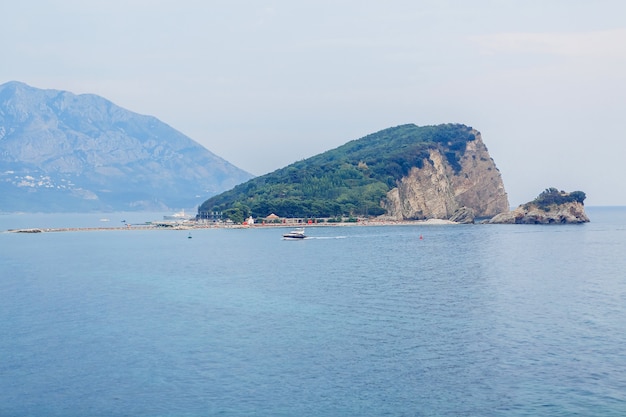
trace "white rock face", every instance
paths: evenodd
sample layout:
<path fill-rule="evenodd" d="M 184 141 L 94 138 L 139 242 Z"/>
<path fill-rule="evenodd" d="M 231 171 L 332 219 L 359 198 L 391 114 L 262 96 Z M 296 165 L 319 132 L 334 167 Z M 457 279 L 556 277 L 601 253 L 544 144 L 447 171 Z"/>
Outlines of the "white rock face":
<path fill-rule="evenodd" d="M 422 168 L 413 167 L 408 175 L 398 182 L 397 187 L 389 192 L 383 206 L 387 211 L 387 216 L 398 220 L 421 219 L 448 219 L 458 208 L 465 207 L 472 209 L 477 217 L 490 217 L 509 210 L 509 204 L 500 173 L 496 167 L 483 142 L 480 133 L 474 130 L 475 140 L 468 142 L 465 151 L 459 161 L 460 169 L 458 173 L 443 154 L 437 149 L 432 149 L 428 158 L 424 159 Z"/>

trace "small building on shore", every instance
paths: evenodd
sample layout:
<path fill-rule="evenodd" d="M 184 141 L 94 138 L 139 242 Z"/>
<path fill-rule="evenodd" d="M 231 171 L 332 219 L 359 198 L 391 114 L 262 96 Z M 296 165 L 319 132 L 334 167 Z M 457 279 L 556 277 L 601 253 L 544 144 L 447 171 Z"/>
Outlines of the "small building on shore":
<path fill-rule="evenodd" d="M 265 220 L 268 222 L 273 223 L 278 222 L 280 221 L 280 217 L 273 213 L 269 214 L 271 215 L 266 216 Z"/>

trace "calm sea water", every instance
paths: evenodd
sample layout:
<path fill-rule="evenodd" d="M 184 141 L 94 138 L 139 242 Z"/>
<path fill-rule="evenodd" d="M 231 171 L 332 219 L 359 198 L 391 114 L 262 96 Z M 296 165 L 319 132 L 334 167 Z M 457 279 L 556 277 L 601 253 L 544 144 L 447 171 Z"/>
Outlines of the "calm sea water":
<path fill-rule="evenodd" d="M 282 229 L 210 230 L 182 231 L 120 231 L 25 234 L 0 233 L 0 416 L 508 416 L 626 416 L 626 208 L 586 208 L 592 223 L 572 226 L 473 225 L 436 226 L 320 227 L 308 229 L 309 240 L 282 241 Z M 0 230 L 21 227 L 97 226 L 99 216 L 0 216 Z M 109 214 L 112 226 L 120 225 L 119 215 Z"/>

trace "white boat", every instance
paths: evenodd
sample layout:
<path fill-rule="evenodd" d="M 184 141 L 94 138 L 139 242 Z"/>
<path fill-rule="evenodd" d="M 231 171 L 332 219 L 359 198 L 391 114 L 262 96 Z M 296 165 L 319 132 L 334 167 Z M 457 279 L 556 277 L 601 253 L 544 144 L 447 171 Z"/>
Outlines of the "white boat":
<path fill-rule="evenodd" d="M 283 238 L 286 239 L 294 239 L 292 240 L 299 239 L 303 239 L 306 237 L 305 234 L 305 229 L 303 228 L 297 228 L 287 233 L 283 234 Z"/>

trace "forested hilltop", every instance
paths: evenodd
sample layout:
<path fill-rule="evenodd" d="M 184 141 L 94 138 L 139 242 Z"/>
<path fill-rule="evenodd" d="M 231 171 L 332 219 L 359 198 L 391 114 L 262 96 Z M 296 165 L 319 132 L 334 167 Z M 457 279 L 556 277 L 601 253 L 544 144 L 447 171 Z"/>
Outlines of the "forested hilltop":
<path fill-rule="evenodd" d="M 325 218 L 360 216 L 376 216 L 387 214 L 383 204 L 389 192 L 398 187 L 402 179 L 407 177 L 413 168 L 422 169 L 425 163 L 434 164 L 431 158 L 434 151 L 445 158 L 445 164 L 451 175 L 458 175 L 462 169 L 461 162 L 468 144 L 476 140 L 477 131 L 463 124 L 451 124 L 418 127 L 412 123 L 383 130 L 349 142 L 342 146 L 248 181 L 205 201 L 199 208 L 199 218 L 210 218 L 216 212 L 221 212 L 223 217 L 239 222 L 248 217 L 263 218 L 273 213 L 280 217 Z"/>

